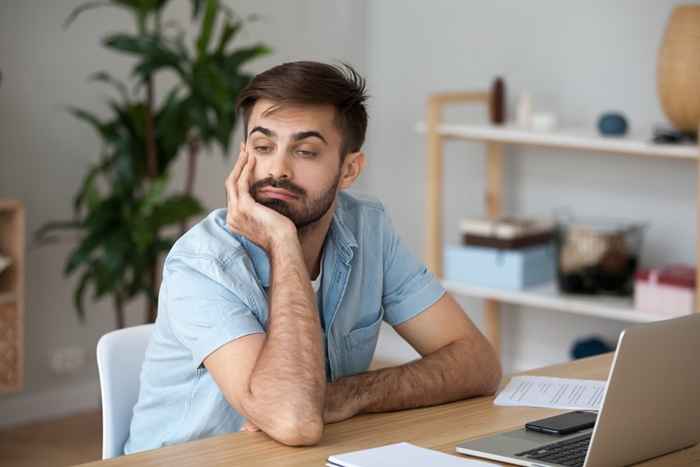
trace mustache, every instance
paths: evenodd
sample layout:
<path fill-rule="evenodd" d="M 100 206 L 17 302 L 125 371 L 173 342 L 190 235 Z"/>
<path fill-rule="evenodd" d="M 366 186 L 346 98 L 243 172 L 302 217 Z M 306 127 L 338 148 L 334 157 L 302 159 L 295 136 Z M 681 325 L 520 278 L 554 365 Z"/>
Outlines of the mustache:
<path fill-rule="evenodd" d="M 286 178 L 276 179 L 272 177 L 267 177 L 267 178 L 259 180 L 253 183 L 250 189 L 251 193 L 254 194 L 258 193 L 262 189 L 268 187 L 283 189 L 299 196 L 305 196 L 306 192 L 304 189 L 296 185 Z"/>

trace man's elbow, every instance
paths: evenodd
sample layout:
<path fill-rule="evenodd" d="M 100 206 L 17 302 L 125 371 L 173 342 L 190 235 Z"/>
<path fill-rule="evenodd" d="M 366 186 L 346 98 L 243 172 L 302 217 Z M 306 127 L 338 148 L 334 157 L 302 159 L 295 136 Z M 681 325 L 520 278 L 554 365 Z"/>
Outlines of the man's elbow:
<path fill-rule="evenodd" d="M 301 416 L 294 414 L 282 417 L 280 417 L 277 425 L 268 433 L 271 437 L 284 444 L 290 446 L 309 446 L 317 444 L 321 439 L 323 434 L 324 424 L 321 417 Z"/>
<path fill-rule="evenodd" d="M 322 437 L 324 425 L 321 409 L 313 404 L 308 403 L 284 401 L 274 404 L 266 403 L 262 404 L 252 397 L 242 399 L 242 408 L 255 425 L 269 436 L 279 442 L 291 446 L 310 446 L 318 443 Z"/>

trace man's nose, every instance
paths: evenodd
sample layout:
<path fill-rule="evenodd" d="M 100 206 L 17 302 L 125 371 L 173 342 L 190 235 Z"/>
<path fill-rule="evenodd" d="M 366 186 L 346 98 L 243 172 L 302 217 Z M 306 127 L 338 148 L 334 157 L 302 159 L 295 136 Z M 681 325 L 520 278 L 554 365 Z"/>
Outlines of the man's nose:
<path fill-rule="evenodd" d="M 279 150 L 268 157 L 259 158 L 258 162 L 265 162 L 259 166 L 264 172 L 258 175 L 264 178 L 269 176 L 276 180 L 283 178 L 293 179 L 293 174 L 292 167 L 290 163 L 289 157 L 283 150 Z"/>

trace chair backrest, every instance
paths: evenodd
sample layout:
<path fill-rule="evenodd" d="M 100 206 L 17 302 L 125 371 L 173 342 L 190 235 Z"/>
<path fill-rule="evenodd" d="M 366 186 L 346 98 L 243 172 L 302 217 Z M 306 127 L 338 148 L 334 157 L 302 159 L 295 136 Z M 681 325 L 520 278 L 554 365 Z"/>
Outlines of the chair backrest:
<path fill-rule="evenodd" d="M 119 456 L 123 454 L 124 445 L 128 437 L 134 407 L 138 398 L 140 373 L 145 354 L 146 348 L 153 330 L 153 324 L 148 324 L 123 329 L 111 332 L 102 336 L 97 345 L 97 360 L 101 389 L 103 428 L 103 460 Z"/>

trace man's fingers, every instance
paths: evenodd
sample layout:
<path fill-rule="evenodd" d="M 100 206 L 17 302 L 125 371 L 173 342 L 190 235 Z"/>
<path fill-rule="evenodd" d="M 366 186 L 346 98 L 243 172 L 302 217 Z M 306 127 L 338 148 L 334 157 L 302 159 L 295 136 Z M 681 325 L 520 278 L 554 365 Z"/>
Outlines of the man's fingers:
<path fill-rule="evenodd" d="M 248 157 L 247 151 L 241 151 L 232 171 L 231 175 L 234 181 L 237 181 L 244 166 Z"/>
<path fill-rule="evenodd" d="M 250 157 L 247 161 L 237 181 L 236 180 L 237 195 L 240 199 L 251 200 L 253 199 L 250 195 L 250 189 L 251 183 L 253 179 L 253 171 L 256 161 L 255 157 Z"/>
<path fill-rule="evenodd" d="M 260 429 L 252 423 L 246 420 L 240 430 L 242 432 L 253 432 L 260 431 Z"/>
<path fill-rule="evenodd" d="M 227 203 L 234 202 L 238 200 L 236 189 L 236 184 L 239 178 L 241 173 L 245 166 L 248 158 L 247 152 L 241 151 L 238 159 L 231 174 L 227 178 L 225 184 L 227 196 Z"/>
<path fill-rule="evenodd" d="M 227 200 L 227 206 L 231 206 L 232 204 L 237 202 L 237 195 L 233 178 L 233 173 L 226 178 L 225 184 L 225 189 Z"/>

